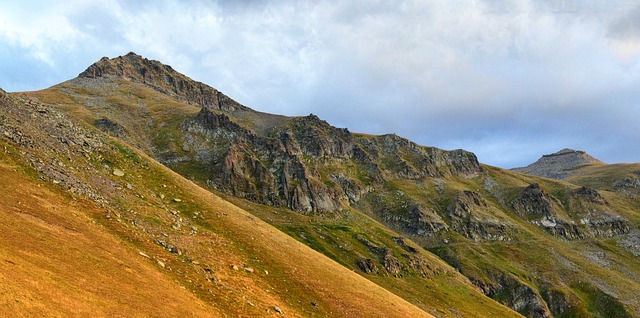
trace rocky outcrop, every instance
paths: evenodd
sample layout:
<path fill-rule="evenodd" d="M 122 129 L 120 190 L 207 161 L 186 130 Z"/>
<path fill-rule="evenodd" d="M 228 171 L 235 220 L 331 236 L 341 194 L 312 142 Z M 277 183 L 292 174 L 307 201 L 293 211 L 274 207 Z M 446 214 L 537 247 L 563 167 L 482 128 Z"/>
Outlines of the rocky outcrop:
<path fill-rule="evenodd" d="M 510 204 L 518 215 L 541 227 L 553 235 L 561 236 L 567 239 L 580 239 L 588 237 L 609 237 L 630 232 L 630 223 L 613 209 L 602 195 L 594 189 L 583 187 L 576 190 L 569 191 L 564 205 L 557 199 L 548 194 L 535 183 L 522 190 L 521 195 Z"/>
<path fill-rule="evenodd" d="M 304 132 L 299 132 L 294 129 L 283 128 L 272 134 L 259 134 L 237 123 L 224 113 L 205 107 L 200 112 L 195 119 L 182 126 L 188 134 L 185 143 L 187 148 L 192 149 L 195 154 L 194 159 L 212 166 L 212 174 L 206 177 L 220 190 L 264 204 L 288 207 L 301 212 L 322 211 L 335 211 L 340 210 L 344 201 L 348 201 L 346 193 L 352 194 L 352 199 L 356 199 L 355 192 L 357 185 L 346 178 L 342 179 L 345 189 L 330 187 L 326 185 L 316 171 L 309 169 L 305 163 L 304 156 L 343 156 L 348 146 L 349 135 L 342 135 L 333 140 L 318 140 L 314 143 L 313 138 L 320 139 L 318 131 L 334 128 L 316 118 L 295 118 L 289 127 L 297 127 L 302 121 L 314 122 L 318 125 Z"/>
<path fill-rule="evenodd" d="M 206 177 L 208 183 L 228 193 L 268 205 L 285 206 L 304 213 L 341 210 L 346 204 L 355 204 L 377 184 L 381 184 L 389 178 L 464 175 L 483 171 L 474 154 L 460 150 L 451 152 L 419 146 L 405 139 L 389 135 L 380 137 L 356 138 L 348 130 L 334 127 L 314 115 L 289 118 L 270 128 L 260 131 L 242 123 L 231 113 L 212 107 L 203 107 L 195 118 L 184 123 L 181 128 L 186 132 L 183 138 L 183 148 L 189 153 L 180 155 L 170 152 L 159 155 L 162 162 L 169 165 L 184 162 L 196 162 L 208 170 Z M 444 227 L 444 222 L 432 222 L 433 228 L 421 227 L 429 223 L 427 214 L 417 207 L 409 217 L 419 223 L 409 225 L 415 232 L 439 230 Z M 353 167 L 352 172 L 322 173 L 315 167 L 327 167 L 333 165 L 349 165 Z M 406 164 L 403 170 L 385 170 L 394 159 Z"/>
<path fill-rule="evenodd" d="M 640 189 L 640 179 L 628 177 L 623 179 L 617 180 L 613 182 L 613 186 L 617 188 L 623 188 Z"/>
<path fill-rule="evenodd" d="M 345 192 L 328 186 L 321 181 L 319 175 L 304 164 L 302 149 L 308 149 L 300 145 L 300 139 L 291 134 L 279 134 L 280 139 L 267 136 L 262 136 L 238 124 L 225 114 L 217 112 L 205 106 L 196 118 L 182 126 L 191 137 L 185 139 L 185 145 L 195 153 L 194 159 L 212 166 L 212 173 L 206 177 L 221 190 L 259 203 L 278 206 L 285 206 L 298 211 L 306 213 L 313 211 L 336 211 L 341 209 L 342 201 L 347 201 Z M 330 151 L 329 146 L 323 150 L 314 149 L 320 151 Z"/>
<path fill-rule="evenodd" d="M 96 121 L 94 125 L 99 129 L 106 133 L 116 137 L 122 138 L 126 136 L 125 128 L 121 125 L 109 119 L 105 118 Z"/>
<path fill-rule="evenodd" d="M 416 203 L 409 211 L 407 218 L 398 218 L 398 221 L 403 222 L 402 227 L 410 233 L 420 236 L 429 236 L 437 232 L 448 230 L 448 226 L 440 216 L 432 209 Z"/>
<path fill-rule="evenodd" d="M 149 60 L 132 52 L 124 56 L 120 56 L 112 59 L 105 57 L 87 68 L 84 72 L 80 73 L 77 77 L 86 78 L 91 78 L 106 77 L 119 78 L 143 84 L 148 86 L 158 91 L 171 96 L 187 103 L 204 107 L 212 107 L 221 110 L 229 111 L 246 110 L 248 109 L 215 89 L 203 83 L 194 80 L 182 74 L 177 72 L 170 66 L 154 60 Z"/>
<path fill-rule="evenodd" d="M 399 231 L 411 235 L 428 238 L 433 237 L 436 233 L 449 230 L 449 227 L 444 220 L 434 209 L 415 202 L 411 198 L 401 191 L 390 192 L 378 190 L 367 194 L 364 201 L 368 204 L 359 207 L 359 208 L 372 213 L 387 224 L 391 225 Z"/>
<path fill-rule="evenodd" d="M 584 151 L 565 148 L 564 149 L 552 154 L 543 155 L 538 161 L 525 167 L 511 169 L 515 171 L 532 175 L 560 180 L 564 179 L 571 175 L 571 171 L 580 166 L 591 164 L 605 164 L 605 163 L 591 156 Z"/>
<path fill-rule="evenodd" d="M 409 253 L 403 253 L 401 258 L 396 257 L 387 246 L 374 244 L 374 243 L 361 236 L 357 236 L 356 239 L 365 246 L 373 253 L 377 256 L 378 262 L 370 258 L 360 257 L 356 264 L 362 271 L 368 274 L 383 274 L 378 269 L 378 263 L 385 270 L 384 274 L 396 277 L 401 277 L 407 275 L 412 275 L 416 274 L 422 277 L 432 277 L 436 275 L 444 273 L 445 271 L 423 257 L 417 249 L 407 244 L 402 237 L 392 237 L 394 241 Z"/>
<path fill-rule="evenodd" d="M 532 183 L 528 187 L 524 188 L 517 199 L 512 202 L 512 205 L 519 216 L 526 218 L 551 217 L 555 217 L 557 214 L 558 206 L 559 202 L 554 198 L 549 195 L 536 183 Z"/>
<path fill-rule="evenodd" d="M 611 237 L 615 235 L 624 234 L 630 231 L 630 222 L 617 213 L 597 190 L 585 187 L 581 188 L 570 192 L 568 207 L 571 212 L 579 219 L 580 224 L 586 227 L 587 231 L 591 236 L 606 237 Z"/>
<path fill-rule="evenodd" d="M 465 190 L 458 193 L 458 194 L 448 208 L 449 216 L 453 230 L 474 241 L 485 240 L 507 241 L 511 239 L 510 233 L 514 231 L 513 227 L 504 220 L 492 216 L 492 212 L 495 212 L 496 208 L 490 205 L 484 200 L 480 194 L 469 190 Z"/>
<path fill-rule="evenodd" d="M 356 262 L 357 266 L 365 273 L 368 274 L 377 274 L 379 270 L 378 269 L 376 265 L 374 260 L 369 258 L 361 258 Z"/>
<path fill-rule="evenodd" d="M 317 159 L 328 158 L 348 158 L 352 156 L 354 144 L 354 138 L 346 128 L 342 129 L 334 127 L 330 125 L 315 115 L 311 114 L 309 116 L 293 118 L 283 125 L 277 126 L 269 133 L 277 137 L 282 143 L 286 151 L 291 154 L 299 154 L 312 157 Z"/>
<path fill-rule="evenodd" d="M 522 190 L 519 196 L 511 204 L 517 215 L 542 228 L 553 235 L 563 237 L 567 239 L 575 239 L 584 238 L 584 234 L 573 221 L 564 215 L 560 202 L 555 198 L 549 195 L 539 187 L 538 183 L 533 183 Z"/>
<path fill-rule="evenodd" d="M 528 317 L 545 318 L 553 316 L 550 310 L 541 295 L 533 288 L 527 284 L 510 275 L 497 272 L 492 272 L 488 281 L 471 278 L 472 282 L 482 290 L 485 294 L 525 316 Z"/>

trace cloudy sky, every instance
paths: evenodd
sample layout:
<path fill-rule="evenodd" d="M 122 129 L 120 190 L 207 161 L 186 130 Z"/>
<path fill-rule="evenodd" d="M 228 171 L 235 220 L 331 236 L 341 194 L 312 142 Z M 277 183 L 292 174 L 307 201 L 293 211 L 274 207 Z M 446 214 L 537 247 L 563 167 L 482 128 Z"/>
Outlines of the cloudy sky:
<path fill-rule="evenodd" d="M 74 77 L 103 56 L 113 57 L 133 51 L 148 58 L 158 60 L 191 77 L 215 87 L 245 105 L 261 111 L 291 115 L 316 114 L 336 126 L 374 134 L 395 133 L 425 145 L 448 149 L 461 148 L 475 152 L 482 162 L 506 168 L 525 165 L 543 155 L 566 147 L 585 150 L 607 163 L 640 161 L 640 0 L 601 1 L 591 0 L 363 1 L 228 1 L 90 0 L 38 1 L 0 1 L 0 87 L 7 91 L 38 90 Z"/>

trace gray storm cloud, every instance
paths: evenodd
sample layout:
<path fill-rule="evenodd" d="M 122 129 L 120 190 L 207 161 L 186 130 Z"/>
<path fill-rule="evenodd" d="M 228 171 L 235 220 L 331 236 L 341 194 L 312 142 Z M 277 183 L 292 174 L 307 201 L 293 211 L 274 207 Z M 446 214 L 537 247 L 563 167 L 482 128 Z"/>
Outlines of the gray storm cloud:
<path fill-rule="evenodd" d="M 190 77 L 208 83 L 256 110 L 293 115 L 316 114 L 333 124 L 368 133 L 396 133 L 421 143 L 447 149 L 462 148 L 476 152 L 482 162 L 507 168 L 527 164 L 542 154 L 568 147 L 584 149 L 607 162 L 640 161 L 638 121 L 640 113 L 640 5 L 632 1 L 374 1 L 275 1 L 100 1 L 73 1 L 55 4 L 28 2 L 0 4 L 0 71 L 0 87 L 10 91 L 40 89 L 71 78 L 102 56 L 117 56 L 132 51 L 168 64 Z"/>

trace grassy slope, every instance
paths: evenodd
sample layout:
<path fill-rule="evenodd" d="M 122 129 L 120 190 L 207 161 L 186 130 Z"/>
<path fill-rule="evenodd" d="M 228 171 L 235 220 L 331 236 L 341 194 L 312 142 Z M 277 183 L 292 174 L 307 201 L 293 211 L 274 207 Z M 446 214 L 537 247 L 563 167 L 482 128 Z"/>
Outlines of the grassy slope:
<path fill-rule="evenodd" d="M 621 180 L 627 177 L 637 177 L 635 172 L 640 171 L 640 163 L 621 163 L 619 164 L 597 165 L 590 165 L 578 167 L 577 169 L 573 170 L 571 175 L 566 181 L 576 184 L 583 185 L 599 189 L 613 190 L 613 183 L 618 180 Z"/>
<path fill-rule="evenodd" d="M 65 193 L 49 189 L 47 185 L 26 175 L 18 165 L 0 154 L 0 186 L 3 190 L 3 201 L 0 207 L 0 237 L 3 247 L 0 251 L 0 316 L 81 316 L 104 317 L 116 315 L 134 317 L 150 316 L 161 317 L 192 316 L 203 317 L 221 315 L 219 310 L 197 298 L 169 277 L 160 272 L 154 264 L 139 254 L 138 250 L 121 238 L 112 234 L 95 220 L 100 210 L 93 202 L 72 199 Z"/>
<path fill-rule="evenodd" d="M 188 313 L 205 315 L 262 316 L 277 315 L 274 306 L 291 316 L 307 316 L 428 317 L 425 312 L 300 243 L 237 207 L 202 189 L 141 153 L 109 140 L 106 148 L 91 154 L 92 168 L 77 165 L 85 160 L 72 146 L 66 154 L 55 153 L 57 141 L 41 132 L 29 131 L 30 135 L 42 135 L 40 142 L 53 147 L 21 148 L 3 138 L 2 143 L 2 185 L 8 194 L 7 204 L 2 205 L 3 262 L 0 266 L 14 268 L 12 272 L 2 271 L 2 310 L 13 315 L 31 316 L 35 312 L 50 316 L 82 315 L 88 312 L 127 316 L 184 316 Z M 101 207 L 77 195 L 65 191 L 48 177 L 40 175 L 46 182 L 41 181 L 25 162 L 23 153 L 34 154 L 43 160 L 57 158 L 65 169 L 102 193 L 108 202 Z M 48 123 L 37 122 L 38 116 L 26 116 L 21 127 L 47 127 Z M 159 245 L 159 240 L 175 245 L 181 251 L 173 253 Z M 117 167 L 127 172 L 123 177 L 113 176 L 111 167 Z"/>
<path fill-rule="evenodd" d="M 436 272 L 423 277 L 414 271 L 402 272 L 400 278 L 387 274 L 382 267 L 379 274 L 365 274 L 355 265 L 359 257 L 378 259 L 378 255 L 370 251 L 358 238 L 365 238 L 378 246 L 389 249 L 402 260 L 402 255 L 407 253 L 392 238 L 401 235 L 390 230 L 370 217 L 356 210 L 332 216 L 314 215 L 306 216 L 284 208 L 274 208 L 253 203 L 227 195 L 222 195 L 228 200 L 275 226 L 299 241 L 328 256 L 348 268 L 359 273 L 368 279 L 380 285 L 429 312 L 435 315 L 447 317 L 451 316 L 496 317 L 513 317 L 520 316 L 478 292 L 467 279 L 441 260 L 408 240 L 407 244 L 418 250 L 421 256 L 425 258 Z"/>
<path fill-rule="evenodd" d="M 625 236 L 606 238 L 593 238 L 571 241 L 551 237 L 539 228 L 523 221 L 512 214 L 508 214 L 511 222 L 517 223 L 526 231 L 517 242 L 507 243 L 477 244 L 483 246 L 483 252 L 494 256 L 484 259 L 498 258 L 485 266 L 502 268 L 503 272 L 512 273 L 544 294 L 551 289 L 559 289 L 568 294 L 577 295 L 574 316 L 627 316 L 622 311 L 621 304 L 611 298 L 612 294 L 626 305 L 630 313 L 637 315 L 640 302 L 636 295 L 640 294 L 640 266 L 630 252 L 620 247 L 620 242 Z M 524 186 L 537 181 L 546 191 L 558 198 L 562 198 L 569 189 L 577 189 L 575 185 L 548 179 L 536 178 L 491 167 L 485 167 L 490 177 L 507 189 Z M 631 201 L 619 194 L 606 191 L 600 191 L 615 210 L 630 221 L 636 229 L 640 224 L 640 214 Z M 476 180 L 469 180 L 470 186 L 480 190 L 485 182 L 480 178 Z M 458 251 L 457 256 L 462 257 L 474 255 L 467 246 Z M 506 190 L 502 197 L 508 202 L 513 195 Z M 467 261 L 462 263 L 472 264 L 475 260 Z M 489 193 L 484 194 L 489 197 Z"/>

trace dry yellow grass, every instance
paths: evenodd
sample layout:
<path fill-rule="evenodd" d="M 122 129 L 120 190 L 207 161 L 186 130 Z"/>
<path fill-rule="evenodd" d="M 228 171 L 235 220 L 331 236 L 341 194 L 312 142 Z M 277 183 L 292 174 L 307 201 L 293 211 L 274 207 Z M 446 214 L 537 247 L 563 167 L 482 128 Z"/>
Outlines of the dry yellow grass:
<path fill-rule="evenodd" d="M 3 200 L 0 206 L 0 290 L 0 317 L 34 317 L 38 316 L 59 317 L 77 316 L 106 317 L 120 316 L 133 317 L 204 317 L 219 316 L 219 310 L 203 302 L 161 273 L 143 256 L 94 221 L 86 214 L 97 213 L 98 207 L 86 202 L 77 202 L 49 190 L 18 172 L 10 165 L 0 165 L 0 186 L 3 190 Z"/>

